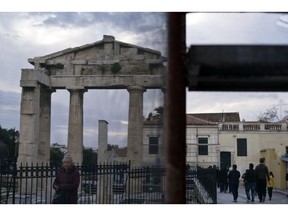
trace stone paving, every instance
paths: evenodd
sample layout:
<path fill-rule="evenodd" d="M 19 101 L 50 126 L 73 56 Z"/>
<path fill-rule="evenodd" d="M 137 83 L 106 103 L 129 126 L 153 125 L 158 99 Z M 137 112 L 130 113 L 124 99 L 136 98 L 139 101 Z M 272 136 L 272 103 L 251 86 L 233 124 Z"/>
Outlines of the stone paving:
<path fill-rule="evenodd" d="M 246 204 L 253 205 L 252 203 L 247 203 L 247 200 L 245 192 L 244 186 L 239 186 L 238 194 L 239 192 L 237 203 L 233 202 L 233 197 L 232 193 L 221 193 L 219 192 L 219 188 L 216 190 L 218 191 L 217 196 L 217 203 L 220 204 Z M 260 203 L 258 198 L 256 195 L 254 205 L 256 204 L 262 204 L 260 205 L 267 204 L 288 204 L 288 200 L 287 193 L 288 195 L 288 190 L 280 190 L 274 189 L 273 192 L 271 201 L 270 199 L 269 201 L 268 194 L 266 194 L 266 199 L 264 203 Z"/>

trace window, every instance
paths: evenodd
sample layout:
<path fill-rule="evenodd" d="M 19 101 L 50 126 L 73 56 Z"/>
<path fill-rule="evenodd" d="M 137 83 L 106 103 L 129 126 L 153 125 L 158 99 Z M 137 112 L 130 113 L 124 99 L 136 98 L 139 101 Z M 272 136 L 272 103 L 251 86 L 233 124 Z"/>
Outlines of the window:
<path fill-rule="evenodd" d="M 241 138 L 237 139 L 237 156 L 247 156 L 247 139 L 245 138 Z"/>
<path fill-rule="evenodd" d="M 157 137 L 149 137 L 149 154 L 158 154 L 158 148 L 159 138 Z"/>
<path fill-rule="evenodd" d="M 199 137 L 198 140 L 198 155 L 208 155 L 208 138 L 206 137 Z"/>

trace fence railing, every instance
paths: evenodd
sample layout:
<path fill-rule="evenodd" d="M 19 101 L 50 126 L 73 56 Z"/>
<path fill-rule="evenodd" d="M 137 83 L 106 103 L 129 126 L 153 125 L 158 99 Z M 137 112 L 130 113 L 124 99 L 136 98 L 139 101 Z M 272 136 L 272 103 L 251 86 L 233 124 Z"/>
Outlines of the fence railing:
<path fill-rule="evenodd" d="M 118 163 L 76 166 L 80 173 L 80 185 L 78 191 L 78 204 L 158 204 L 165 203 L 165 189 L 166 185 L 165 178 L 165 168 L 160 166 L 152 166 L 134 167 L 129 163 L 116 164 Z M 60 167 L 40 164 L 32 165 L 17 165 L 15 160 L 2 160 L 0 162 L 0 190 L 1 194 L 0 199 L 0 204 L 50 204 L 54 193 L 52 186 L 57 171 Z M 187 170 L 186 179 L 186 204 L 212 203 L 217 203 L 216 182 L 216 174 L 206 169 L 202 169 L 199 167 L 196 169 L 191 169 Z"/>

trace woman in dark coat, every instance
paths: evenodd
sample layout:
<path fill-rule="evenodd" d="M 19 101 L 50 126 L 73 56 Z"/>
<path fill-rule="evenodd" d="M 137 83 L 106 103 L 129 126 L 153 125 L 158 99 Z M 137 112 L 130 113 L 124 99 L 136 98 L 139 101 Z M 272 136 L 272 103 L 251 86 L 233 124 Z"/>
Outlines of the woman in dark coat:
<path fill-rule="evenodd" d="M 56 177 L 53 183 L 53 188 L 56 192 L 55 193 L 59 192 L 64 194 L 65 195 L 65 199 L 61 201 L 57 202 L 58 201 L 53 201 L 53 203 L 64 204 L 77 204 L 78 193 L 78 189 L 80 181 L 80 176 L 79 172 L 73 162 L 72 157 L 68 154 L 66 154 L 63 159 L 63 165 L 59 171 L 57 172 Z"/>

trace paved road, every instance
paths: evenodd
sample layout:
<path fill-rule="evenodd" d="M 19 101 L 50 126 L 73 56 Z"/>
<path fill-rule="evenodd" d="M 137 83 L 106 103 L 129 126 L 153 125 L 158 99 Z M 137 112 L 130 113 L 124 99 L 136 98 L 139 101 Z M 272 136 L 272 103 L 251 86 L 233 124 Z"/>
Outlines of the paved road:
<path fill-rule="evenodd" d="M 237 203 L 233 202 L 233 197 L 232 193 L 220 193 L 218 187 L 217 200 L 218 204 L 247 204 L 247 200 L 245 192 L 244 186 L 240 186 L 238 192 L 239 193 Z M 269 201 L 268 194 L 266 194 L 266 199 L 264 203 L 260 203 L 257 195 L 255 198 L 255 203 L 253 204 L 262 204 L 260 205 L 267 204 L 288 204 L 288 200 L 287 196 L 288 192 L 286 191 L 282 191 L 274 189 L 271 201 Z M 251 203 L 248 205 L 252 205 Z"/>

